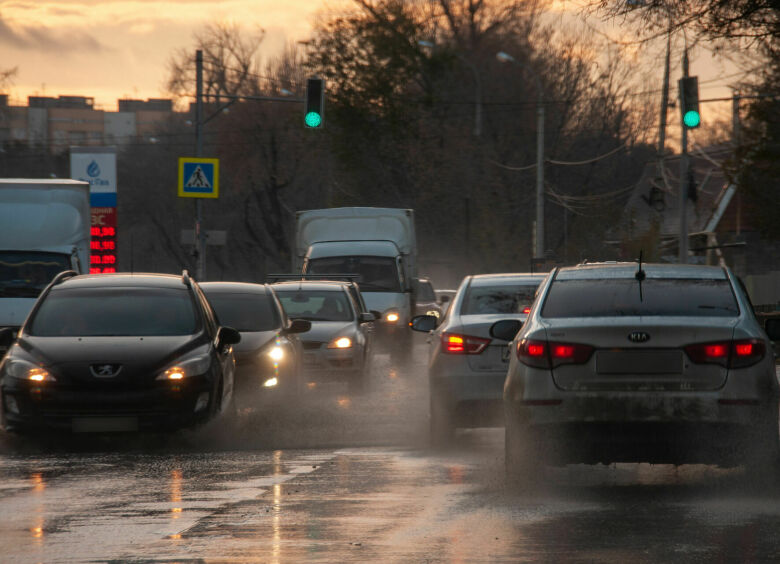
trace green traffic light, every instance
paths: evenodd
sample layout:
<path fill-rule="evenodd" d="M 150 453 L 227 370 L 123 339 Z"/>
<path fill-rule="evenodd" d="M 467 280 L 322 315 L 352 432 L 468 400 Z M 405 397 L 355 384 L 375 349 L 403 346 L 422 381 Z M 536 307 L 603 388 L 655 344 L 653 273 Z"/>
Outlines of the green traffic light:
<path fill-rule="evenodd" d="M 305 116 L 305 123 L 308 127 L 315 128 L 320 126 L 322 122 L 322 118 L 320 114 L 316 112 L 308 112 Z"/>
<path fill-rule="evenodd" d="M 699 112 L 691 110 L 686 112 L 683 117 L 683 122 L 687 128 L 694 128 L 700 126 L 700 116 Z"/>

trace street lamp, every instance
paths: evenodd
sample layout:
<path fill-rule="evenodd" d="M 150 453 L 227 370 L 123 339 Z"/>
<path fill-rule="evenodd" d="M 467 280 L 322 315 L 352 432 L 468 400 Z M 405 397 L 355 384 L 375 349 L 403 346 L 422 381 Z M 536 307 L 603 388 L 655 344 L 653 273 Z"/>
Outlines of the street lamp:
<path fill-rule="evenodd" d="M 468 60 L 459 53 L 455 53 L 456 57 L 468 67 L 473 72 L 475 83 L 475 117 L 474 134 L 477 138 L 481 136 L 482 110 L 482 95 L 480 75 L 478 69 L 474 63 Z M 436 44 L 430 41 L 424 40 L 418 40 L 417 42 L 420 46 L 431 49 L 435 48 Z"/>
<path fill-rule="evenodd" d="M 537 89 L 537 155 L 536 178 L 536 218 L 534 262 L 538 263 L 543 261 L 544 255 L 544 139 L 544 124 L 545 116 L 542 84 L 538 74 L 529 66 L 518 61 L 507 53 L 501 51 L 496 54 L 497 59 L 503 63 L 510 63 L 528 70 L 534 77 Z"/>

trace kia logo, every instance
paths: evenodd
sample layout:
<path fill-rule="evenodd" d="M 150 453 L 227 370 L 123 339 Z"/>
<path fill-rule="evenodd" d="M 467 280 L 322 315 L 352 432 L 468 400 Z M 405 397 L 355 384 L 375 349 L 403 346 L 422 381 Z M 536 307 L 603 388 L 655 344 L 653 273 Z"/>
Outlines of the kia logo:
<path fill-rule="evenodd" d="M 95 364 L 90 366 L 90 370 L 93 376 L 100 378 L 104 378 L 113 377 L 117 375 L 121 370 L 121 365 L 115 364 Z"/>
<path fill-rule="evenodd" d="M 634 343 L 644 343 L 650 340 L 650 336 L 647 332 L 636 331 L 632 332 L 628 335 L 628 340 Z"/>

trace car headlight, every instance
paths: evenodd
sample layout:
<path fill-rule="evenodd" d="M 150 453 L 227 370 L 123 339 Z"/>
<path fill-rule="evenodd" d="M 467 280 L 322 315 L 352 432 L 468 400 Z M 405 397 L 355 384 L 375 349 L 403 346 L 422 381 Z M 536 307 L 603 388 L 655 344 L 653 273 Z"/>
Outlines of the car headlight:
<path fill-rule="evenodd" d="M 52 382 L 57 380 L 48 370 L 40 366 L 25 360 L 9 358 L 6 364 L 5 370 L 7 375 L 12 378 L 40 383 L 45 382 Z"/>
<path fill-rule="evenodd" d="M 330 341 L 327 348 L 332 349 L 342 349 L 351 348 L 353 343 L 351 338 L 347 337 L 340 337 Z"/>
<path fill-rule="evenodd" d="M 440 317 L 440 312 L 436 310 L 428 310 L 427 312 L 426 310 L 426 315 L 432 316 L 438 318 Z"/>
<path fill-rule="evenodd" d="M 390 323 L 397 323 L 400 318 L 400 316 L 398 312 L 394 311 L 390 311 L 385 314 L 385 320 Z"/>
<path fill-rule="evenodd" d="M 156 377 L 157 380 L 165 380 L 178 381 L 187 378 L 200 375 L 208 371 L 211 364 L 211 359 L 209 355 L 201 355 L 187 358 L 186 358 L 170 366 Z"/>
<path fill-rule="evenodd" d="M 285 353 L 284 348 L 277 344 L 270 348 L 270 349 L 267 353 L 271 360 L 277 363 L 284 359 Z"/>

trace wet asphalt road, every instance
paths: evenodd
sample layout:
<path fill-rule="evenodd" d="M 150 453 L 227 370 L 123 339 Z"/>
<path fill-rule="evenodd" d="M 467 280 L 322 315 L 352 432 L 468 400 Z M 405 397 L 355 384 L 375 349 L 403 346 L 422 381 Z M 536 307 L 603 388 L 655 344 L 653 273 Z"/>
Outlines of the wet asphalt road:
<path fill-rule="evenodd" d="M 377 358 L 371 391 L 352 398 L 340 384 L 311 388 L 297 410 L 243 411 L 236 428 L 217 427 L 165 436 L 78 437 L 34 442 L 0 433 L 0 562 L 464 562 L 755 562 L 780 560 L 780 492 L 752 482 L 740 468 L 724 469 L 708 466 L 621 465 L 550 468 L 537 486 L 521 491 L 505 487 L 503 476 L 503 430 L 485 429 L 460 432 L 453 447 L 435 452 L 427 448 L 427 390 L 422 346 L 417 348 L 416 369 L 398 369 L 384 355 Z"/>

